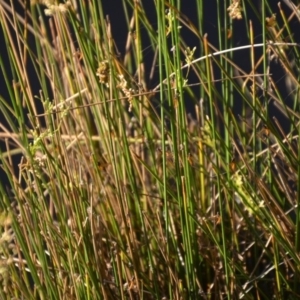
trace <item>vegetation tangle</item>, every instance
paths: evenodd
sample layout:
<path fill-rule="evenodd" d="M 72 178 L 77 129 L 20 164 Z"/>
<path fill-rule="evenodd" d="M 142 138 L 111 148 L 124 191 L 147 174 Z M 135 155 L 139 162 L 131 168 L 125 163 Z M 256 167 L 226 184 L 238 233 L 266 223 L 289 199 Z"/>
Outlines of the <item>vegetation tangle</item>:
<path fill-rule="evenodd" d="M 189 1 L 193 10 L 191 18 L 180 0 L 160 1 L 115 0 L 115 13 L 107 13 L 108 1 L 14 1 L 0 0 L 0 22 L 6 46 L 5 55 L 0 58 L 2 76 L 0 102 L 1 173 L 7 179 L 0 182 L 0 299 L 297 299 L 300 295 L 300 265 L 299 156 L 299 82 L 300 56 L 295 28 L 299 28 L 300 12 L 295 0 L 286 0 L 282 2 L 241 0 L 211 1 L 211 7 L 204 1 Z M 216 35 L 211 39 L 205 28 L 210 28 Z M 216 23 L 211 24 L 209 13 L 215 16 Z M 240 28 L 245 28 L 242 36 L 236 35 Z"/>

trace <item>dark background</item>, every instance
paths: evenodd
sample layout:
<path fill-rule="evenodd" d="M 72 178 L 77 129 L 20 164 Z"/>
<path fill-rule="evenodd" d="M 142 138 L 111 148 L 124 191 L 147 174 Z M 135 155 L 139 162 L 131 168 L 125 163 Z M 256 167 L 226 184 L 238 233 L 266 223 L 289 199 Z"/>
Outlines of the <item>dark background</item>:
<path fill-rule="evenodd" d="M 123 11 L 122 0 L 107 1 L 101 1 L 106 15 L 108 15 L 111 22 L 113 38 L 122 57 L 124 54 L 126 41 L 128 33 Z M 209 0 L 211 1 L 204 1 L 204 16 L 203 32 L 207 33 L 209 42 L 213 44 L 218 48 L 217 1 Z M 249 43 L 247 31 L 244 20 L 233 20 L 233 43 L 235 47 L 245 45 Z M 262 26 L 260 20 L 250 7 L 246 8 L 248 17 L 252 21 L 255 35 L 255 43 L 262 43 Z M 192 48 L 196 45 L 197 49 L 194 57 L 198 57 L 202 55 L 201 42 L 196 36 L 183 26 L 182 31 L 186 43 Z M 285 86 L 284 73 L 279 64 L 272 62 L 271 67 L 272 77 L 277 84 L 280 90 L 284 92 L 286 88 Z M 234 60 L 243 70 L 250 71 L 249 49 L 244 51 L 238 51 L 234 53 Z M 188 17 L 195 25 L 198 23 L 195 1 L 185 1 L 186 4 L 182 4 L 182 13 Z M 157 23 L 154 3 L 150 0 L 143 0 L 143 5 L 148 14 L 151 23 L 155 28 Z M 33 90 L 35 95 L 38 95 L 40 87 L 34 70 L 32 65 L 28 63 L 27 70 L 30 75 Z M 145 52 L 144 52 L 146 71 L 150 72 L 152 61 L 152 55 L 147 56 L 147 47 L 150 43 L 146 34 L 143 36 L 143 45 L 145 45 Z M 0 71 L 0 95 L 5 101 L 9 102 L 9 97 L 2 71 Z M 1 57 L 4 62 L 8 62 L 7 50 L 3 35 L 2 28 L 0 28 Z M 300 42 L 299 23 L 295 17 L 291 22 L 295 40 Z M 287 122 L 285 118 L 276 108 L 271 106 L 270 114 L 275 115 L 280 119 L 283 125 Z M 281 20 L 277 1 L 268 1 L 272 3 L 272 11 L 277 14 L 277 19 L 280 24 Z M 4 185 L 8 184 L 6 175 L 1 168 L 0 173 L 0 179 Z M 24 8 L 16 2 L 15 7 L 19 15 L 25 15 Z M 148 89 L 154 88 L 158 83 L 158 75 L 152 81 L 148 83 Z M 252 2 L 259 14 L 261 14 L 260 7 L 261 0 L 257 0 Z M 15 158 L 15 169 L 17 172 L 20 160 L 20 156 Z M 288 16 L 291 11 L 283 2 L 282 7 Z M 256 52 L 257 59 L 262 53 L 262 49 L 257 47 Z M 5 146 L 4 142 L 0 141 L 1 151 L 5 151 Z M 0 113 L 0 122 L 6 125 L 3 115 Z M 9 64 L 6 68 L 12 81 L 12 74 L 9 70 Z M 286 99 L 287 103 L 292 104 L 287 92 Z M 195 82 L 196 78 L 190 77 L 189 83 Z M 237 94 L 237 108 L 241 100 Z M 29 35 L 28 40 L 33 42 L 33 37 Z M 292 50 L 289 50 L 290 55 L 293 55 Z M 224 11 L 224 17 L 228 12 Z M 26 2 L 29 6 L 29 1 Z"/>

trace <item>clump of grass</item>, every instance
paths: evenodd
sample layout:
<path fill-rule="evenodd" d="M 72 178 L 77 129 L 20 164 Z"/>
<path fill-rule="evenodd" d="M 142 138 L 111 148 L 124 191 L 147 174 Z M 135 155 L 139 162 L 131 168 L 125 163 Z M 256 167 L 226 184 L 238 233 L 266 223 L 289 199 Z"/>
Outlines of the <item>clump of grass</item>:
<path fill-rule="evenodd" d="M 5 146 L 1 154 L 1 166 L 8 178 L 9 184 L 1 183 L 1 220 L 0 254 L 1 298 L 6 299 L 193 299 L 278 299 L 299 296 L 299 216 L 298 199 L 299 161 L 298 132 L 299 128 L 297 59 L 299 54 L 297 44 L 283 42 L 283 31 L 293 39 L 290 21 L 296 10 L 291 10 L 287 16 L 280 10 L 281 27 L 277 24 L 275 16 L 264 0 L 261 16 L 248 2 L 230 1 L 218 6 L 218 47 L 199 29 L 206 18 L 198 1 L 198 27 L 180 12 L 180 3 L 156 3 L 157 24 L 152 24 L 141 2 L 122 1 L 128 32 L 125 55 L 120 56 L 114 42 L 113 23 L 106 17 L 99 1 L 57 4 L 51 1 L 38 1 L 25 8 L 25 16 L 18 15 L 14 7 L 1 0 L 0 19 L 8 50 L 9 66 L 0 61 L 10 99 L 1 97 L 0 108 L 6 122 L 1 124 L 0 136 Z M 230 18 L 243 19 L 248 29 L 248 45 L 244 46 L 250 58 L 250 70 L 243 70 L 234 59 L 234 54 L 242 48 L 235 48 L 231 38 L 235 28 Z M 272 61 L 280 65 L 289 84 L 286 89 L 281 90 L 274 81 L 270 69 Z M 253 10 L 259 17 L 263 34 L 262 44 L 254 43 L 254 31 L 247 15 Z M 144 40 L 150 42 L 149 53 L 153 60 L 151 72 L 145 72 Z M 182 34 L 182 29 L 192 31 L 200 45 L 188 45 Z M 284 129 L 271 110 L 272 105 L 280 110 L 287 125 Z M 289 108 L 285 103 L 285 93 L 289 88 L 295 104 Z M 34 79 L 40 88 L 37 92 L 27 66 L 30 61 L 34 69 Z M 241 102 L 238 112 L 235 106 L 237 97 Z M 258 58 L 256 48 L 262 49 Z M 189 80 L 197 77 L 196 84 Z M 228 7 L 229 15 L 223 16 Z M 157 84 L 150 83 L 156 78 Z"/>

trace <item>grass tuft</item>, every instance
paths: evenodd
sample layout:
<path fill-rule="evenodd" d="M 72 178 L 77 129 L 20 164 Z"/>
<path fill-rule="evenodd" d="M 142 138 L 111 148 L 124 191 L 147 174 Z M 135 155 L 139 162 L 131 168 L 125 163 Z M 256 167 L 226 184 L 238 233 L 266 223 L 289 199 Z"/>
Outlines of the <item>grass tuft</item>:
<path fill-rule="evenodd" d="M 277 14 L 267 1 L 262 1 L 260 11 L 249 1 L 218 1 L 216 6 L 218 39 L 214 41 L 202 29 L 207 20 L 202 5 L 198 3 L 196 23 L 183 13 L 183 3 L 156 1 L 152 12 L 155 16 L 155 22 L 145 3 L 129 0 L 123 2 L 120 11 L 126 27 L 125 43 L 119 47 L 114 16 L 108 16 L 101 1 L 33 1 L 23 5 L 22 15 L 10 2 L 0 0 L 0 21 L 7 49 L 7 61 L 0 57 L 0 65 L 7 93 L 0 96 L 0 109 L 3 120 L 0 124 L 1 167 L 7 180 L 0 183 L 0 299 L 294 299 L 299 296 L 300 234 L 299 191 L 300 159 L 299 136 L 299 47 L 293 34 L 294 22 L 300 22 L 297 7 L 291 3 L 283 9 L 279 3 Z M 235 40 L 239 24 L 245 25 L 247 44 L 237 47 Z M 248 65 L 237 58 L 240 52 L 247 57 Z M 285 82 L 275 78 L 278 69 Z M 190 33 L 199 44 L 190 44 Z M 260 38 L 256 31 L 259 22 Z"/>

